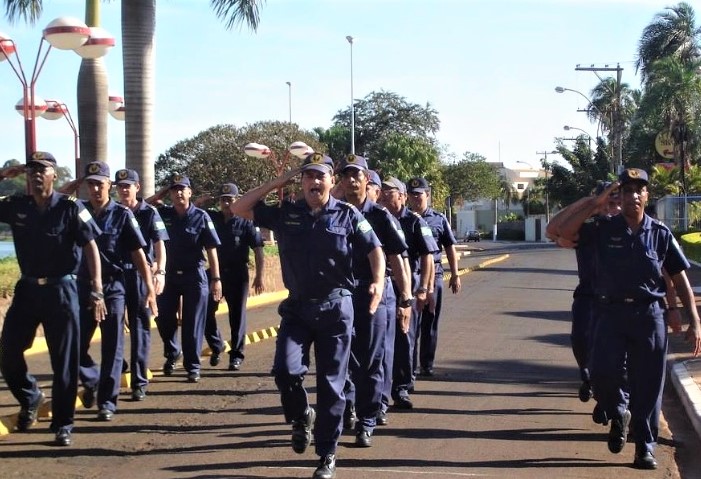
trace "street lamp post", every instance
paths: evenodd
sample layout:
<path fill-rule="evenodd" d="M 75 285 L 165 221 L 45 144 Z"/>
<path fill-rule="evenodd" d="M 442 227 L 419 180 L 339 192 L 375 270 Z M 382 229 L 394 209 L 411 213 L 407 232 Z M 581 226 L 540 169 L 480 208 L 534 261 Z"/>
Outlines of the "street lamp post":
<path fill-rule="evenodd" d="M 79 142 L 80 138 L 78 129 L 66 104 L 56 100 L 46 100 L 47 107 L 45 111 L 41 116 L 45 119 L 50 120 L 57 120 L 61 118 L 64 118 L 73 132 L 74 138 L 75 177 L 77 178 L 79 174 L 80 151 Z"/>
<path fill-rule="evenodd" d="M 288 86 L 288 102 L 289 120 L 290 125 L 292 122 L 292 105 L 291 101 L 292 95 L 292 83 L 289 81 L 285 82 Z"/>
<path fill-rule="evenodd" d="M 588 140 L 589 149 L 591 152 L 591 135 L 589 134 L 584 130 L 576 127 L 573 127 L 566 125 L 562 128 L 566 131 L 575 130 L 582 132 L 586 136 Z"/>
<path fill-rule="evenodd" d="M 350 45 L 350 83 L 351 105 L 351 109 L 350 113 L 351 117 L 351 154 L 355 154 L 355 125 L 354 104 L 353 81 L 353 43 L 354 39 L 352 36 L 348 35 L 346 39 Z"/>

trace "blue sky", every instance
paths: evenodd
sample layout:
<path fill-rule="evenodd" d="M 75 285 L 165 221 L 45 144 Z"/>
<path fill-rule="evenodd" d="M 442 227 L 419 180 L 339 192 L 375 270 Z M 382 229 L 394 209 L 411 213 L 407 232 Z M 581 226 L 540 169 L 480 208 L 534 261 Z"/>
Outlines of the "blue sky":
<path fill-rule="evenodd" d="M 573 137 L 562 126 L 569 125 L 596 135 L 596 126 L 575 110 L 585 108 L 588 102 L 573 92 L 555 93 L 556 85 L 578 90 L 587 95 L 599 81 L 593 72 L 575 71 L 576 64 L 623 67 L 623 81 L 636 88 L 640 85 L 634 67 L 637 45 L 644 27 L 671 2 L 647 0 L 313 0 L 268 0 L 261 10 L 261 26 L 255 35 L 244 29 L 227 31 L 211 10 L 207 0 L 160 0 L 157 5 L 156 63 L 156 109 L 154 129 L 154 158 L 178 142 L 217 124 L 245 125 L 259 120 L 288 120 L 288 81 L 292 83 L 292 120 L 303 128 L 328 127 L 334 114 L 350 104 L 350 48 L 345 35 L 353 35 L 353 78 L 355 99 L 381 89 L 398 93 L 414 103 L 430 104 L 438 111 L 442 126 L 437 139 L 460 157 L 466 150 L 518 168 L 520 160 L 537 167 L 541 151 L 552 151 L 555 137 Z M 13 107 L 21 97 L 21 86 L 5 62 L 0 64 L 0 161 L 24 157 L 23 122 Z M 63 100 L 77 117 L 76 82 L 80 59 L 74 52 L 53 50 L 35 87 L 37 96 Z M 44 14 L 35 27 L 0 20 L 0 31 L 16 40 L 25 69 L 31 70 L 43 27 L 58 16 L 85 17 L 83 0 L 46 0 Z M 38 149 L 54 152 L 62 165 L 73 166 L 73 133 L 64 121 L 37 120 Z M 119 1 L 102 4 L 102 26 L 117 38 L 117 45 L 105 58 L 112 93 L 122 95 Z M 109 163 L 114 170 L 124 165 L 124 125 L 109 117 Z"/>

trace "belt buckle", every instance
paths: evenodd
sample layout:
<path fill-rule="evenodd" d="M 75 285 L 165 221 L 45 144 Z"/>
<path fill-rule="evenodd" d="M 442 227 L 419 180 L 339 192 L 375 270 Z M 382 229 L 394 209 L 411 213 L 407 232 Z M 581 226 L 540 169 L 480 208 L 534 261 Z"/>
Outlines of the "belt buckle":
<path fill-rule="evenodd" d="M 636 302 L 635 301 L 635 299 L 631 298 L 625 298 L 624 297 L 623 302 L 628 304 Z"/>
<path fill-rule="evenodd" d="M 42 278 L 37 278 L 36 281 L 37 285 L 47 285 L 48 283 L 48 278 L 44 277 Z"/>
<path fill-rule="evenodd" d="M 177 270 L 176 273 L 177 275 L 181 275 L 184 274 L 184 271 L 180 270 Z"/>

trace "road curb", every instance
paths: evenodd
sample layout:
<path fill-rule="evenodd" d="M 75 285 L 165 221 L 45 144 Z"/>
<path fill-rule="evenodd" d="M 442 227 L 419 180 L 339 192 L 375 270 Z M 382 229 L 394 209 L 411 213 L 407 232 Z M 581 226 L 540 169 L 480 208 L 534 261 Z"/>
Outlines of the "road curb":
<path fill-rule="evenodd" d="M 681 361 L 672 364 L 669 368 L 672 382 L 677 392 L 691 422 L 699 438 L 701 438 L 701 387 L 699 387 L 687 370 L 687 361 Z"/>

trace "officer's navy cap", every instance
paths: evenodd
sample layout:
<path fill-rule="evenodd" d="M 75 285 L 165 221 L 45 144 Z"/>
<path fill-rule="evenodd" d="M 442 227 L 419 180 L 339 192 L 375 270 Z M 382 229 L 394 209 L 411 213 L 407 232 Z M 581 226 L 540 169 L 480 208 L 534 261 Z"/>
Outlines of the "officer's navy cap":
<path fill-rule="evenodd" d="M 181 175 L 174 175 L 171 180 L 170 188 L 173 188 L 177 186 L 190 187 L 191 187 L 191 184 L 189 178 L 185 176 Z"/>
<path fill-rule="evenodd" d="M 406 194 L 406 188 L 405 184 L 398 179 L 394 177 L 390 177 L 390 178 L 382 182 L 382 189 L 397 189 L 401 194 Z"/>
<path fill-rule="evenodd" d="M 56 165 L 56 159 L 51 153 L 42 151 L 38 151 L 31 154 L 27 159 L 26 164 L 29 165 L 33 163 L 40 164 L 44 166 L 55 167 Z"/>
<path fill-rule="evenodd" d="M 85 180 L 95 180 L 99 181 L 110 180 L 110 172 L 109 167 L 106 163 L 98 161 L 87 163 L 85 170 Z"/>
<path fill-rule="evenodd" d="M 603 182 L 599 182 L 596 187 L 595 190 L 595 195 L 599 195 L 611 185 L 611 181 L 605 181 Z"/>
<path fill-rule="evenodd" d="M 312 153 L 306 157 L 302 165 L 301 170 L 302 172 L 310 170 L 314 170 L 319 171 L 323 173 L 333 173 L 333 160 L 329 156 L 319 153 Z"/>
<path fill-rule="evenodd" d="M 379 187 L 381 187 L 382 182 L 380 177 L 378 173 L 376 171 L 372 170 L 368 170 L 369 181 L 367 182 L 370 184 L 374 184 L 378 186 Z"/>
<path fill-rule="evenodd" d="M 219 196 L 222 197 L 228 196 L 231 197 L 235 197 L 239 195 L 239 190 L 236 184 L 230 183 L 224 183 L 219 189 Z"/>
<path fill-rule="evenodd" d="M 424 178 L 420 177 L 416 177 L 409 180 L 407 184 L 407 189 L 408 193 L 419 192 L 426 192 L 430 190 L 429 182 Z"/>
<path fill-rule="evenodd" d="M 139 183 L 139 175 L 135 170 L 131 169 L 121 169 L 116 172 L 115 177 L 115 184 L 135 184 Z"/>
<path fill-rule="evenodd" d="M 632 182 L 639 182 L 643 183 L 647 185 L 649 182 L 648 174 L 644 170 L 636 168 L 627 168 L 620 174 L 618 180 L 621 185 Z"/>
<path fill-rule="evenodd" d="M 348 168 L 352 168 L 364 171 L 368 170 L 367 160 L 364 157 L 353 154 L 348 154 L 342 161 L 338 170 L 341 172 Z"/>

